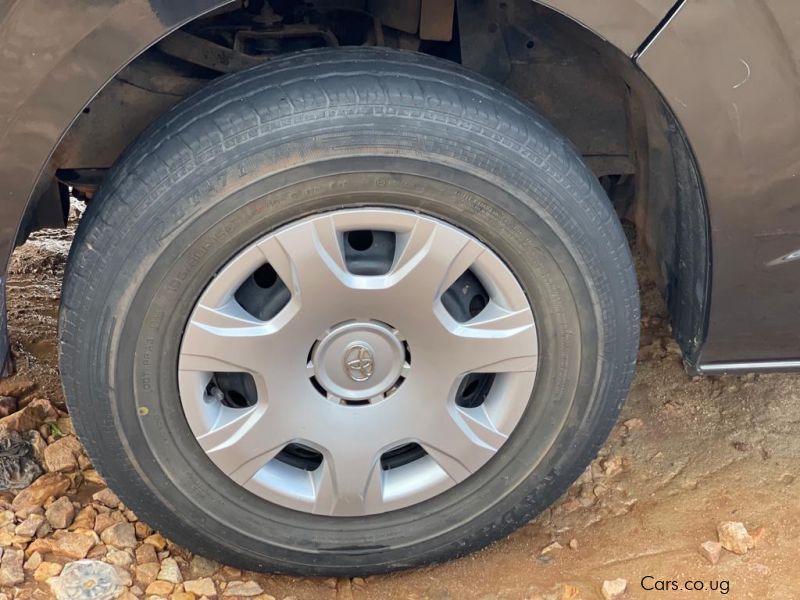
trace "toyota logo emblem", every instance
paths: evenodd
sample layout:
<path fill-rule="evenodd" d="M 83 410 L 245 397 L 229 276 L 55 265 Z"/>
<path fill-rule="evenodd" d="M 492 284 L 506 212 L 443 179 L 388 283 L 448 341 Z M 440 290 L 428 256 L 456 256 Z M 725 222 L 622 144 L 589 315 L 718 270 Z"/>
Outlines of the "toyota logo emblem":
<path fill-rule="evenodd" d="M 374 368 L 374 358 L 372 350 L 366 344 L 360 343 L 356 343 L 349 347 L 345 352 L 343 361 L 345 373 L 354 381 L 361 382 L 368 380 L 372 376 Z"/>

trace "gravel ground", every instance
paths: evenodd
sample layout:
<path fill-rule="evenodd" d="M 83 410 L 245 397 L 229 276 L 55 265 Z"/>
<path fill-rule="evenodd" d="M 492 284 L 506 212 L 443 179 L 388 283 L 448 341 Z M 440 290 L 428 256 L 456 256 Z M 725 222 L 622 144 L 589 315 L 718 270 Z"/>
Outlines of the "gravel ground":
<path fill-rule="evenodd" d="M 677 346 L 670 339 L 662 304 L 652 283 L 643 282 L 642 348 L 635 383 L 619 423 L 596 461 L 556 505 L 507 539 L 469 557 L 439 566 L 364 579 L 321 579 L 281 577 L 242 572 L 197 557 L 153 532 L 107 490 L 74 436 L 63 401 L 57 365 L 56 320 L 61 277 L 71 237 L 70 231 L 39 232 L 13 256 L 9 300 L 12 345 L 19 374 L 0 383 L 0 426 L 0 434 L 17 428 L 24 442 L 33 442 L 30 470 L 40 463 L 46 472 L 25 491 L 0 493 L 0 598 L 24 598 L 157 597 L 185 600 L 204 597 L 279 599 L 483 599 L 704 598 L 722 596 L 773 600 L 800 598 L 800 562 L 794 557 L 800 535 L 800 377 L 781 375 L 691 378 L 683 371 Z M 704 591 L 685 591 L 689 580 L 702 587 Z"/>

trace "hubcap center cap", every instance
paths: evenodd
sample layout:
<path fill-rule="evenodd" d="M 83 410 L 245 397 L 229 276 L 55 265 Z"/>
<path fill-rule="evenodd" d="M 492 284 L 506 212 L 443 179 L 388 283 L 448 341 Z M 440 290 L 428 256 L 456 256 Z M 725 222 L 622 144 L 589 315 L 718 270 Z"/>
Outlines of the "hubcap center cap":
<path fill-rule="evenodd" d="M 372 321 L 354 321 L 337 325 L 327 332 L 315 346 L 311 358 L 315 378 L 331 397 L 349 401 L 374 401 L 379 399 L 396 384 L 403 373 L 406 363 L 405 347 L 396 330 L 383 323 Z"/>

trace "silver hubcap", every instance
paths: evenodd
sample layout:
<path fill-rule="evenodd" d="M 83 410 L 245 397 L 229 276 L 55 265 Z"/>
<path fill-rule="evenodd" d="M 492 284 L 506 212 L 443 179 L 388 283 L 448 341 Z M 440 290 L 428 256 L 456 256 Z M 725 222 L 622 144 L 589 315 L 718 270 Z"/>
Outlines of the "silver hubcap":
<path fill-rule="evenodd" d="M 199 299 L 184 332 L 179 359 L 179 388 L 182 406 L 191 429 L 209 459 L 231 479 L 262 498 L 287 507 L 316 514 L 348 516 L 374 514 L 409 506 L 433 497 L 471 476 L 494 456 L 517 425 L 530 399 L 536 374 L 538 345 L 533 313 L 519 282 L 497 255 L 469 234 L 434 218 L 396 209 L 353 209 L 311 216 L 279 229 L 247 247 L 216 275 Z"/>

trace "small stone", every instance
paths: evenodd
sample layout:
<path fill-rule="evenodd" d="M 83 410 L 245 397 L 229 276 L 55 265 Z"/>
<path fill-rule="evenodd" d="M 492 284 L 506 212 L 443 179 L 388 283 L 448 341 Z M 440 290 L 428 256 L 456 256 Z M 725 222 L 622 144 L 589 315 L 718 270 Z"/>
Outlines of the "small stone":
<path fill-rule="evenodd" d="M 163 596 L 167 596 L 173 591 L 174 587 L 171 583 L 164 581 L 156 580 L 149 584 L 145 590 L 145 594 L 149 596 L 152 595 Z"/>
<path fill-rule="evenodd" d="M 562 549 L 563 547 L 559 542 L 555 541 L 548 545 L 543 548 L 540 553 L 542 555 L 548 554 Z"/>
<path fill-rule="evenodd" d="M 85 453 L 81 452 L 77 456 L 78 465 L 81 470 L 85 472 L 93 469 L 92 463 Z M 99 485 L 105 485 L 104 482 Z"/>
<path fill-rule="evenodd" d="M 731 552 L 738 554 L 744 554 L 750 549 L 754 548 L 754 542 L 743 523 L 728 521 L 720 523 L 717 527 L 718 537 L 722 547 Z"/>
<path fill-rule="evenodd" d="M 75 516 L 75 509 L 71 501 L 66 496 L 62 496 L 48 507 L 45 512 L 47 520 L 53 529 L 65 529 L 72 523 Z"/>
<path fill-rule="evenodd" d="M 68 417 L 57 417 L 56 423 L 60 431 L 66 436 L 72 435 L 76 435 L 76 433 L 71 418 L 67 416 Z"/>
<path fill-rule="evenodd" d="M 38 567 L 43 561 L 42 555 L 38 552 L 34 552 L 25 562 L 23 566 L 24 570 L 29 571 L 35 571 Z"/>
<path fill-rule="evenodd" d="M 108 548 L 103 544 L 101 543 L 94 546 L 87 554 L 86 558 L 91 559 L 98 560 L 102 560 L 106 556 L 108 552 Z"/>
<path fill-rule="evenodd" d="M 720 542 L 711 541 L 707 541 L 701 544 L 700 549 L 701 554 L 706 558 L 711 565 L 716 565 L 720 559 L 722 550 L 722 546 Z"/>
<path fill-rule="evenodd" d="M 221 565 L 214 561 L 210 560 L 198 555 L 194 555 L 191 559 L 189 565 L 189 574 L 194 579 L 198 579 L 210 577 L 220 569 Z"/>
<path fill-rule="evenodd" d="M 766 534 L 766 529 L 763 527 L 759 527 L 750 532 L 751 537 L 753 540 L 754 547 L 757 547 L 763 539 Z"/>
<path fill-rule="evenodd" d="M 241 581 L 231 581 L 226 587 L 223 593 L 223 597 L 233 596 L 248 597 L 254 597 L 263 593 L 263 590 L 257 582 L 253 581 L 249 581 L 245 582 Z"/>
<path fill-rule="evenodd" d="M 167 543 L 165 538 L 159 534 L 155 533 L 147 537 L 144 542 L 149 544 L 155 548 L 159 552 L 163 551 L 166 547 Z"/>
<path fill-rule="evenodd" d="M 581 600 L 580 590 L 576 587 L 570 584 L 563 584 L 560 600 Z"/>
<path fill-rule="evenodd" d="M 106 482 L 95 469 L 87 469 L 83 471 L 84 480 L 88 483 L 105 486 Z"/>
<path fill-rule="evenodd" d="M 628 432 L 634 431 L 643 428 L 644 422 L 639 418 L 633 418 L 626 420 L 623 424 Z"/>
<path fill-rule="evenodd" d="M 95 509 L 91 506 L 86 506 L 80 510 L 70 526 L 70 529 L 94 529 L 97 513 Z"/>
<path fill-rule="evenodd" d="M 569 548 L 573 550 L 577 550 L 579 545 L 577 539 L 573 538 L 571 539 L 570 539 L 568 544 Z"/>
<path fill-rule="evenodd" d="M 35 388 L 35 384 L 33 381 L 26 379 L 16 379 L 12 380 L 8 380 L 0 381 L 0 396 L 10 396 L 15 398 L 19 398 L 29 393 Z"/>
<path fill-rule="evenodd" d="M 135 551 L 135 555 L 137 564 L 159 562 L 154 547 L 149 544 L 145 544 L 143 543 L 138 546 Z"/>
<path fill-rule="evenodd" d="M 63 568 L 62 564 L 50 562 L 42 562 L 33 574 L 34 580 L 39 582 L 43 582 L 52 577 L 54 577 L 60 574 Z"/>
<path fill-rule="evenodd" d="M 49 401 L 44 399 L 35 399 L 18 411 L 0 419 L 0 431 L 16 431 L 21 433 L 31 430 L 37 430 L 44 422 L 54 422 L 57 418 L 57 413 Z"/>
<path fill-rule="evenodd" d="M 13 586 L 24 581 L 24 573 L 23 569 L 24 553 L 21 549 L 5 548 L 2 553 L 2 558 L 0 558 L 0 589 Z"/>
<path fill-rule="evenodd" d="M 625 593 L 628 584 L 627 580 L 619 578 L 621 579 L 609 580 L 605 580 L 602 585 L 601 591 L 605 600 L 614 600 L 620 598 Z"/>
<path fill-rule="evenodd" d="M 120 523 L 125 522 L 123 515 L 117 511 L 110 511 L 112 512 L 98 514 L 95 520 L 94 531 L 100 534 L 113 525 Z"/>
<path fill-rule="evenodd" d="M 115 566 L 126 567 L 132 564 L 134 559 L 130 552 L 125 550 L 119 550 L 115 548 L 111 548 L 107 550 L 105 557 L 105 561 Z"/>
<path fill-rule="evenodd" d="M 120 585 L 126 587 L 130 587 L 133 583 L 133 581 L 130 573 L 125 567 L 114 565 L 120 581 Z"/>
<path fill-rule="evenodd" d="M 93 494 L 92 499 L 102 505 L 112 509 L 116 508 L 120 505 L 120 501 L 116 494 L 108 488 L 105 488 Z"/>
<path fill-rule="evenodd" d="M 146 524 L 138 520 L 134 525 L 137 539 L 143 540 L 153 534 L 153 530 Z"/>
<path fill-rule="evenodd" d="M 603 462 L 603 468 L 604 474 L 608 477 L 612 477 L 622 472 L 623 468 L 623 460 L 620 456 L 616 456 L 608 459 Z"/>
<path fill-rule="evenodd" d="M 53 529 L 49 522 L 44 521 L 36 531 L 36 537 L 41 538 L 45 537 L 49 535 L 53 532 Z"/>
<path fill-rule="evenodd" d="M 15 516 L 13 511 L 7 510 L 0 510 L 0 528 L 6 528 L 11 526 L 12 530 L 15 520 Z"/>
<path fill-rule="evenodd" d="M 80 560 L 75 562 L 68 563 L 57 577 L 49 578 L 47 582 L 57 600 L 67 600 L 84 599 L 105 600 L 119 597 L 123 593 L 122 582 L 116 568 L 103 562 L 92 560 Z"/>
<path fill-rule="evenodd" d="M 118 548 L 134 548 L 137 542 L 133 525 L 127 522 L 114 524 L 104 530 L 101 535 L 101 539 L 106 545 Z"/>
<path fill-rule="evenodd" d="M 65 436 L 50 444 L 44 451 L 44 461 L 46 469 L 50 472 L 71 472 L 78 469 L 78 465 L 77 456 L 82 450 L 80 443 L 75 436 Z"/>
<path fill-rule="evenodd" d="M 171 594 L 169 598 L 171 600 L 196 600 L 196 595 L 192 593 L 186 592 L 176 592 Z"/>
<path fill-rule="evenodd" d="M 182 583 L 183 579 L 181 572 L 176 561 L 172 558 L 165 558 L 161 563 L 161 567 L 157 576 L 157 580 L 167 581 L 174 584 Z"/>
<path fill-rule="evenodd" d="M 145 587 L 154 581 L 160 569 L 160 565 L 157 561 L 152 563 L 147 563 L 136 566 L 134 570 L 134 579 L 140 586 Z"/>
<path fill-rule="evenodd" d="M 30 541 L 30 538 L 17 535 L 12 532 L 5 530 L 0 530 L 0 549 L 5 547 L 22 548 Z"/>
<path fill-rule="evenodd" d="M 37 531 L 45 520 L 44 514 L 34 513 L 29 515 L 26 519 L 15 528 L 15 535 L 31 538 L 35 536 Z"/>
<path fill-rule="evenodd" d="M 65 493 L 69 488 L 70 484 L 70 480 L 62 474 L 58 473 L 48 473 L 39 478 L 28 487 L 19 493 L 14 499 L 11 506 L 15 513 L 20 514 L 22 513 L 27 514 L 33 509 L 41 507 L 48 498 L 53 497 L 59 497 Z"/>
<path fill-rule="evenodd" d="M 40 463 L 44 461 L 44 451 L 47 446 L 47 442 L 38 431 L 28 431 L 25 435 L 25 439 L 30 443 L 34 450 L 34 453 L 37 459 Z"/>
<path fill-rule="evenodd" d="M 17 399 L 11 396 L 0 396 L 0 418 L 6 417 L 13 413 L 17 411 L 18 407 L 18 403 Z"/>
<path fill-rule="evenodd" d="M 96 534 L 91 531 L 85 530 L 70 532 L 59 529 L 49 541 L 51 546 L 51 551 L 55 554 L 76 560 L 85 558 L 89 552 L 99 541 Z M 46 541 L 43 539 L 36 542 Z"/>
<path fill-rule="evenodd" d="M 199 578 L 199 579 L 184 581 L 184 590 L 188 592 L 196 594 L 198 596 L 205 596 L 209 597 L 217 595 L 216 588 L 213 580 L 209 577 Z"/>

